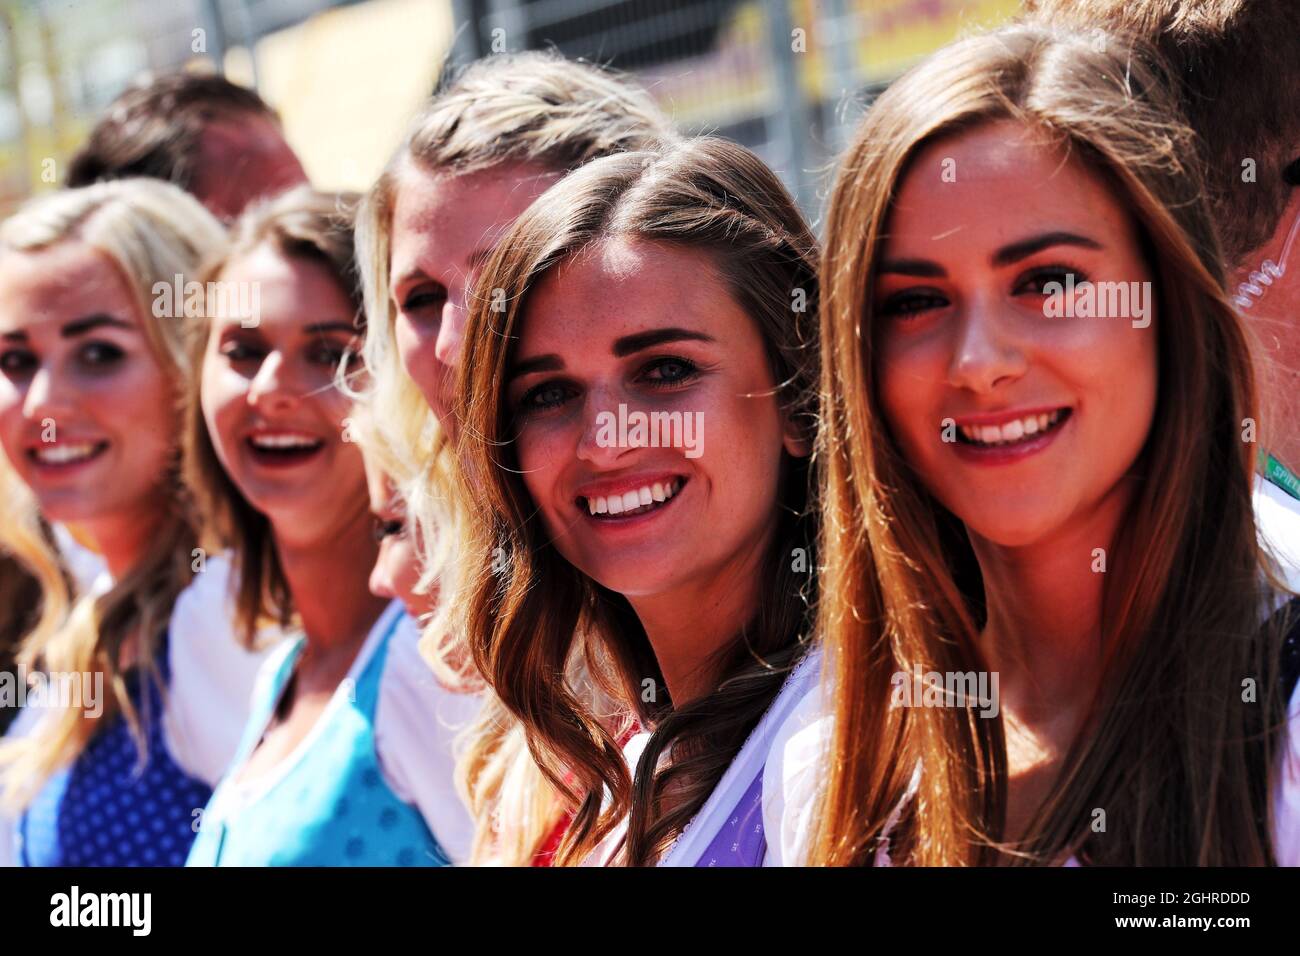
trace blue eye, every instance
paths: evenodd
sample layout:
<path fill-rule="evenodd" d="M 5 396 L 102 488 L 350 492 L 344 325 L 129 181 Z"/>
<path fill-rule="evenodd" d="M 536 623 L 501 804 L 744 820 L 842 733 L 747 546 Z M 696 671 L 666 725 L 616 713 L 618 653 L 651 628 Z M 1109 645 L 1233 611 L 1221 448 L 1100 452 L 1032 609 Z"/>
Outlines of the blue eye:
<path fill-rule="evenodd" d="M 558 407 L 569 399 L 573 390 L 568 386 L 558 382 L 547 382 L 534 387 L 524 394 L 520 400 L 519 405 L 520 412 L 540 411 Z"/>
<path fill-rule="evenodd" d="M 673 387 L 693 380 L 698 374 L 698 366 L 693 362 L 684 358 L 671 356 L 655 360 L 645 366 L 642 374 L 653 387 Z"/>

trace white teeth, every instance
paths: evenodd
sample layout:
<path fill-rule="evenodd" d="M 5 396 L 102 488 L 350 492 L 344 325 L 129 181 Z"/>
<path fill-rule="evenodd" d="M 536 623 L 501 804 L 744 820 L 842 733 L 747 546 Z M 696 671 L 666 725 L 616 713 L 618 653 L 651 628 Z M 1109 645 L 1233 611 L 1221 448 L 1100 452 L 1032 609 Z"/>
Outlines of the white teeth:
<path fill-rule="evenodd" d="M 672 479 L 666 483 L 656 482 L 619 495 L 589 497 L 586 500 L 590 515 L 609 514 L 620 514 L 664 502 L 672 498 L 681 487 L 681 479 Z"/>
<path fill-rule="evenodd" d="M 35 455 L 38 460 L 51 464 L 64 464 L 88 458 L 94 453 L 96 446 L 92 443 L 79 443 L 77 444 L 60 444 L 35 450 Z"/>
<path fill-rule="evenodd" d="M 321 444 L 319 440 L 306 435 L 283 433 L 264 433 L 252 437 L 251 441 L 255 447 L 273 449 L 296 448 L 310 448 Z"/>
<path fill-rule="evenodd" d="M 1060 420 L 1063 413 L 1059 410 L 1051 413 L 1043 413 L 1007 422 L 999 426 L 960 426 L 959 430 L 965 439 L 974 443 L 988 445 L 1009 443 L 1018 441 L 1045 431 Z"/>

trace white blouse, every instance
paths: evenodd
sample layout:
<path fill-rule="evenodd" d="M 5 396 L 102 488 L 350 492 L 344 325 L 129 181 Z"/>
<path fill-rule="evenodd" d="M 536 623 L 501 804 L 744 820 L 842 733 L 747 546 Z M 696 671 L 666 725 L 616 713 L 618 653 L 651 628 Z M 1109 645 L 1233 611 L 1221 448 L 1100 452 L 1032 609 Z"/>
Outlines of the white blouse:
<path fill-rule="evenodd" d="M 832 739 L 833 722 L 830 705 L 819 680 L 802 697 L 774 737 L 765 772 L 763 791 L 764 826 L 768 842 L 768 865 L 804 866 L 810 853 L 813 836 L 813 810 L 825 777 L 826 758 Z M 1300 867 L 1300 685 L 1289 700 L 1285 749 L 1272 782 L 1275 811 L 1273 822 L 1274 851 L 1279 865 Z M 1261 479 L 1253 497 L 1260 542 L 1274 555 L 1287 584 L 1294 591 L 1300 591 L 1300 503 Z M 886 857 L 878 856 L 877 862 L 888 862 Z M 1078 865 L 1073 858 L 1065 865 Z"/>

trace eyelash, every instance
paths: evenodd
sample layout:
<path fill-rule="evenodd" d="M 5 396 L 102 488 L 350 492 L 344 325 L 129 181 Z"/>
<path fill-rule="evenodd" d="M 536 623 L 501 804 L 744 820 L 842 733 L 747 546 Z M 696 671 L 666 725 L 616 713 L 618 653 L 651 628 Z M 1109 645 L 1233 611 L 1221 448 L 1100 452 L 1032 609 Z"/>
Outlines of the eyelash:
<path fill-rule="evenodd" d="M 691 383 L 704 371 L 697 363 L 680 356 L 664 356 L 652 360 L 642 367 L 640 374 L 650 387 L 659 390 L 675 390 Z M 535 405 L 534 398 L 552 389 L 567 388 L 563 383 L 552 381 L 542 383 L 530 389 L 520 398 L 518 408 L 522 414 L 542 412 L 558 407 L 565 402 L 568 397 Z M 671 364 L 681 365 L 685 370 L 681 377 L 668 381 L 660 379 L 644 379 L 645 373 Z"/>
<path fill-rule="evenodd" d="M 350 364 L 358 355 L 352 347 L 343 347 L 328 345 L 321 345 L 308 350 L 307 359 L 315 364 L 333 369 L 337 368 L 346 358 Z M 222 345 L 218 351 L 233 364 L 258 361 L 266 355 L 265 350 L 243 342 L 233 341 Z"/>
<path fill-rule="evenodd" d="M 93 371 L 99 371 L 116 365 L 126 356 L 126 352 L 120 346 L 104 341 L 92 341 L 84 344 L 78 349 L 77 356 L 82 365 Z M 12 349 L 0 354 L 0 371 L 7 375 L 16 375 L 32 369 L 38 364 L 35 356 L 31 351 L 23 349 Z"/>
<path fill-rule="evenodd" d="M 913 315 L 932 307 L 941 307 L 947 303 L 947 297 L 934 290 L 909 290 L 887 298 L 880 307 L 881 316 L 892 317 Z M 1066 274 L 1073 274 L 1076 286 L 1089 281 L 1088 276 L 1081 270 L 1064 262 L 1036 267 L 1018 278 L 1014 293 L 1020 295 L 1028 282 L 1039 280 L 1044 282 L 1054 280 L 1063 281 Z M 1045 295 L 1041 291 L 1030 294 Z"/>
<path fill-rule="evenodd" d="M 411 293 L 403 300 L 402 307 L 403 311 L 411 311 L 428 306 L 435 302 L 446 300 L 446 294 L 444 290 L 437 291 L 415 291 Z M 433 300 L 424 302 L 419 300 Z"/>
<path fill-rule="evenodd" d="M 405 528 L 404 523 L 400 520 L 389 520 L 387 521 L 375 518 L 373 522 L 373 530 L 374 538 L 377 542 L 381 542 L 391 536 L 400 535 L 404 533 Z"/>

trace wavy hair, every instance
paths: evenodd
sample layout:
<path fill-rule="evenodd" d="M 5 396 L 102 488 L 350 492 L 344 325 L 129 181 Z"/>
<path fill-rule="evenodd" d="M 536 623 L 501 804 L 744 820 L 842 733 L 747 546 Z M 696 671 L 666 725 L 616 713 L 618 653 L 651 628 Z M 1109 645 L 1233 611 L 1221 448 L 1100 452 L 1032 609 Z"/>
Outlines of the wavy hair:
<path fill-rule="evenodd" d="M 780 405 L 810 436 L 816 413 L 816 241 L 781 182 L 751 151 L 722 139 L 703 137 L 659 148 L 592 161 L 546 191 L 504 236 L 480 274 L 470 309 L 456 395 L 464 422 L 457 443 L 460 489 L 472 508 L 470 547 L 463 561 L 479 572 L 461 599 L 473 659 L 506 708 L 522 721 L 533 756 L 552 784 L 578 807 L 556 857 L 570 864 L 588 854 L 626 813 L 629 825 L 623 859 L 632 866 L 653 863 L 694 816 L 781 687 L 785 676 L 804 651 L 812 584 L 794 572 L 789 556 L 797 548 L 811 549 L 813 516 L 807 505 L 808 460 L 784 455 L 775 535 L 762 564 L 762 600 L 739 632 L 718 655 L 718 686 L 698 700 L 675 709 L 670 701 L 644 702 L 640 689 L 646 674 L 663 683 L 654 652 L 630 603 L 577 570 L 560 555 L 543 531 L 519 471 L 502 389 L 532 289 L 552 270 L 602 239 L 629 238 L 698 250 L 761 333 Z M 555 676 L 570 673 L 578 657 L 595 685 L 653 732 L 633 776 L 629 775 L 608 715 L 597 714 L 589 696 Z M 497 312 L 488 290 L 504 290 L 505 312 Z"/>
<path fill-rule="evenodd" d="M 199 528 L 180 480 L 179 435 L 176 459 L 160 507 L 167 519 L 138 563 L 102 595 L 73 595 L 60 559 L 38 513 L 34 497 L 0 455 L 0 487 L 3 491 L 5 516 L 0 525 L 0 550 L 8 551 L 40 582 L 42 597 L 39 619 L 24 641 L 18 659 L 29 668 L 78 673 L 103 672 L 111 694 L 98 718 L 69 707 L 41 723 L 32 735 L 0 745 L 5 801 L 18 808 L 30 800 L 52 773 L 76 759 L 102 722 L 121 712 L 133 732 L 142 764 L 147 757 L 143 729 L 128 696 L 121 661 L 124 642 L 137 634 L 136 661 L 147 671 L 154 671 L 153 654 L 158 635 L 167 623 L 175 598 L 192 578 L 192 552 L 199 540 Z M 178 413 L 194 372 L 190 347 L 196 334 L 195 321 L 183 314 L 159 317 L 151 306 L 155 283 L 172 284 L 178 276 L 194 278 L 202 260 L 224 241 L 223 227 L 195 199 L 171 184 L 149 179 L 126 179 L 50 194 L 31 201 L 0 226 L 0 256 L 6 251 L 38 251 L 68 240 L 84 243 L 110 259 L 134 295 L 145 341 L 173 389 Z"/>

